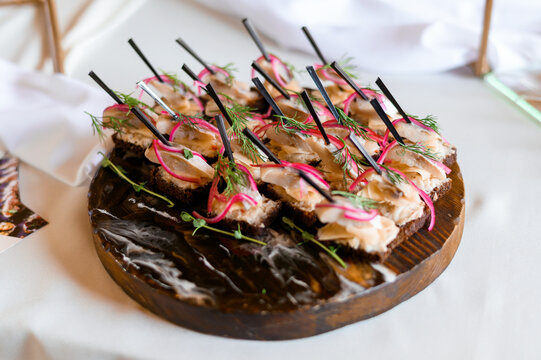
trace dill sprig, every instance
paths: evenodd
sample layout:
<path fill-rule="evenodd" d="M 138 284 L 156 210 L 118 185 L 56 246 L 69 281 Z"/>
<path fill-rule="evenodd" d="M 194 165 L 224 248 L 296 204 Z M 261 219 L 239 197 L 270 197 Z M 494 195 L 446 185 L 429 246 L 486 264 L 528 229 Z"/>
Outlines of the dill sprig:
<path fill-rule="evenodd" d="M 352 153 L 348 146 L 343 138 L 336 136 L 342 142 L 342 148 L 336 150 L 332 152 L 334 158 L 334 162 L 340 165 L 342 169 L 343 173 L 343 180 L 345 185 L 347 185 L 347 176 L 352 168 L 354 163 L 360 168 L 368 167 L 369 165 L 365 160 Z"/>
<path fill-rule="evenodd" d="M 238 140 L 241 146 L 241 151 L 254 163 L 258 162 L 258 160 L 265 160 L 259 150 L 243 132 L 248 123 L 248 117 L 252 116 L 254 109 L 250 107 L 239 104 L 226 94 L 220 93 L 227 101 L 229 103 L 225 107 L 228 114 L 232 122 L 232 123 L 227 132 L 230 139 L 234 138 Z"/>
<path fill-rule="evenodd" d="M 365 210 L 374 209 L 378 207 L 379 203 L 378 201 L 361 196 L 349 192 L 336 190 L 331 192 L 334 195 L 338 195 L 346 198 L 351 201 L 354 205 Z"/>
<path fill-rule="evenodd" d="M 404 150 L 408 150 L 415 153 L 419 154 L 427 158 L 437 161 L 441 161 L 441 157 L 439 153 L 434 152 L 431 148 L 425 146 L 420 143 L 410 144 L 401 144 L 399 143 Z"/>
<path fill-rule="evenodd" d="M 425 118 L 419 118 L 419 117 L 408 114 L 407 113 L 408 116 L 413 118 L 421 123 L 435 131 L 437 134 L 441 135 L 440 130 L 440 128 L 435 116 L 431 115 L 426 115 Z"/>
<path fill-rule="evenodd" d="M 240 226 L 233 232 L 222 230 L 208 225 L 204 219 L 197 219 L 185 211 L 181 212 L 181 219 L 186 222 L 192 222 L 195 229 L 191 235 L 195 235 L 198 230 L 203 228 L 214 232 L 233 237 L 233 238 L 246 240 L 263 246 L 268 245 L 262 241 L 245 235 L 241 233 Z"/>
<path fill-rule="evenodd" d="M 89 113 L 85 111 L 86 114 L 90 116 L 92 123 L 93 135 L 98 134 L 101 142 L 105 139 L 105 135 L 103 132 L 103 128 L 109 128 L 115 131 L 115 132 L 122 133 L 124 127 L 134 127 L 127 119 L 123 119 L 111 116 L 99 117 Z"/>
<path fill-rule="evenodd" d="M 347 54 L 344 54 L 337 62 L 344 71 L 348 76 L 354 79 L 357 79 L 358 77 L 356 74 L 357 70 L 357 66 L 351 63 L 355 60 L 353 56 L 347 56 Z M 327 64 L 322 67 L 325 69 L 329 69 L 335 71 L 331 68 L 330 64 Z"/>
<path fill-rule="evenodd" d="M 105 168 L 109 168 L 114 171 L 117 175 L 132 185 L 132 186 L 137 193 L 141 191 L 145 192 L 158 198 L 168 203 L 168 207 L 173 207 L 175 204 L 170 200 L 166 197 L 150 190 L 145 187 L 146 183 L 145 182 L 137 183 L 128 178 L 125 170 L 120 167 L 116 165 L 104 154 L 101 151 L 99 154 L 103 156 L 103 160 L 102 161 L 101 166 Z"/>
<path fill-rule="evenodd" d="M 275 115 L 274 117 L 278 119 L 273 126 L 276 132 L 282 130 L 291 135 L 292 134 L 299 133 L 302 131 L 307 131 L 315 129 L 315 125 L 301 122 L 289 117 L 285 116 Z"/>
<path fill-rule="evenodd" d="M 128 94 L 120 93 L 122 92 L 115 91 L 116 94 L 122 101 L 125 104 L 131 109 L 138 106 L 145 110 L 147 109 L 157 114 L 157 112 L 153 109 L 149 105 L 138 99 L 131 96 L 132 94 L 133 93 Z"/>
<path fill-rule="evenodd" d="M 317 240 L 316 236 L 306 231 L 295 224 L 293 220 L 287 217 L 282 217 L 282 222 L 287 225 L 290 229 L 298 231 L 301 235 L 304 240 L 309 241 L 314 243 L 321 248 L 327 253 L 344 268 L 348 268 L 345 263 L 336 253 L 336 249 L 332 249 L 332 250 L 328 247 L 324 245 L 319 241 Z"/>
<path fill-rule="evenodd" d="M 189 87 L 186 83 L 179 79 L 178 75 L 177 75 L 173 73 L 169 73 L 161 69 L 160 70 L 162 73 L 162 75 L 169 79 L 173 84 L 173 88 L 176 93 L 177 89 L 178 88 L 184 89 L 182 90 L 184 91 L 189 91 Z"/>
<path fill-rule="evenodd" d="M 388 179 L 390 180 L 392 184 L 396 185 L 399 183 L 405 183 L 406 181 L 400 174 L 392 170 L 387 166 L 383 164 L 380 164 L 380 166 L 384 169 Z"/>
<path fill-rule="evenodd" d="M 237 72 L 238 71 L 234 64 L 235 63 L 229 63 L 223 66 L 220 66 L 216 64 L 212 64 L 215 66 L 227 72 L 229 75 L 226 79 L 226 84 L 229 86 L 233 86 L 233 80 L 235 79 L 235 75 L 234 77 L 233 72 Z"/>
<path fill-rule="evenodd" d="M 236 166 L 235 162 L 231 161 L 227 158 L 219 154 L 215 170 L 215 176 L 219 176 L 224 180 L 225 184 L 224 194 L 228 196 L 238 192 L 239 187 L 241 188 L 247 186 L 248 182 L 247 175 Z"/>
<path fill-rule="evenodd" d="M 366 131 L 358 122 L 347 115 L 345 113 L 341 108 L 334 106 L 337 111 L 339 115 L 340 119 L 339 123 L 347 128 L 352 132 L 359 136 L 368 141 L 373 141 L 368 135 Z"/>

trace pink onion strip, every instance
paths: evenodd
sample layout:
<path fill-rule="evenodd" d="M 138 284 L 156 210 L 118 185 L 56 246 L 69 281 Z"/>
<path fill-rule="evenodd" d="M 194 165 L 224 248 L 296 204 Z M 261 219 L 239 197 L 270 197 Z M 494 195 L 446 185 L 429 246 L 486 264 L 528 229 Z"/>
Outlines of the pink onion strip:
<path fill-rule="evenodd" d="M 393 168 L 389 167 L 389 169 L 397 173 L 403 177 L 412 185 L 429 208 L 431 213 L 431 218 L 430 223 L 428 229 L 430 232 L 433 228 L 435 223 L 435 209 L 431 198 L 421 189 L 414 184 L 405 174 L 398 170 Z"/>
<path fill-rule="evenodd" d="M 177 174 L 170 169 L 164 162 L 162 157 L 158 150 L 159 144 L 160 144 L 158 140 L 153 140 L 154 150 L 157 158 L 160 164 L 164 169 L 164 170 L 172 176 L 179 179 L 183 181 L 194 183 L 200 183 L 201 178 L 198 178 L 188 177 Z M 176 151 L 174 152 L 179 152 L 183 150 L 178 150 L 180 151 Z"/>
<path fill-rule="evenodd" d="M 211 224 L 216 223 L 222 220 L 227 214 L 234 203 L 239 202 L 245 201 L 249 202 L 252 206 L 256 206 L 257 202 L 253 198 L 246 194 L 242 193 L 238 193 L 230 198 L 223 212 L 215 217 L 211 218 L 207 218 L 202 216 L 194 210 L 192 213 L 193 216 L 199 219 L 202 219 Z"/>

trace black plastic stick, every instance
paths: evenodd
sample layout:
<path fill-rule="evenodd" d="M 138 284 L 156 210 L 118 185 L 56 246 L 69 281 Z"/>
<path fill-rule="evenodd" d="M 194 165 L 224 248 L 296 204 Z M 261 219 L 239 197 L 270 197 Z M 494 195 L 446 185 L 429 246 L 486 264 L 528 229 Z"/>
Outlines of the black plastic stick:
<path fill-rule="evenodd" d="M 328 94 L 326 90 L 318 76 L 313 66 L 307 66 L 306 68 L 310 76 L 313 80 L 324 99 L 330 111 L 340 125 L 342 121 L 336 109 L 332 103 Z"/>
<path fill-rule="evenodd" d="M 193 57 L 213 75 L 215 74 L 215 72 L 198 54 L 190 47 L 184 42 L 182 38 L 177 38 L 175 41 L 182 47 Z"/>
<path fill-rule="evenodd" d="M 201 81 L 199 77 L 185 64 L 182 65 L 182 70 L 194 81 Z"/>
<path fill-rule="evenodd" d="M 274 79 L 265 72 L 258 63 L 254 61 L 251 66 L 261 75 L 265 78 L 266 82 L 267 81 L 288 100 L 290 99 L 290 95 L 277 83 L 275 79 Z"/>
<path fill-rule="evenodd" d="M 315 41 L 311 35 L 311 34 L 306 26 L 304 26 L 301 28 L 305 35 L 315 51 L 317 55 L 324 65 L 328 64 L 327 60 L 326 60 L 318 46 Z"/>
<path fill-rule="evenodd" d="M 244 128 L 243 133 L 272 161 L 277 164 L 281 164 L 282 162 L 268 149 L 254 133 L 249 130 L 250 129 Z M 303 179 L 310 185 L 330 202 L 334 202 L 334 199 L 325 191 L 318 186 L 306 173 L 301 170 L 298 170 L 298 175 Z"/>
<path fill-rule="evenodd" d="M 137 107 L 132 107 L 130 110 L 154 135 L 157 138 L 164 144 L 168 146 L 172 145 L 157 129 L 142 111 L 142 110 Z M 119 104 L 123 104 L 122 100 L 100 79 L 93 71 L 89 71 L 89 76 Z"/>
<path fill-rule="evenodd" d="M 319 193 L 326 198 L 329 202 L 334 203 L 335 201 L 328 192 L 325 191 L 318 186 L 313 179 L 309 177 L 306 173 L 300 170 L 298 170 L 298 175 L 305 181 L 310 185 Z"/>
<path fill-rule="evenodd" d="M 329 145 L 330 141 L 316 111 L 315 110 L 312 103 L 306 90 L 302 90 L 304 91 L 301 94 L 301 98 L 302 98 L 312 117 L 318 128 L 324 139 L 326 144 Z"/>
<path fill-rule="evenodd" d="M 366 150 L 362 145 L 358 139 L 358 137 L 353 134 L 350 134 L 349 138 L 355 146 L 359 151 L 363 157 L 376 172 L 380 175 L 382 174 L 382 171 L 380 167 L 374 159 L 370 156 Z"/>
<path fill-rule="evenodd" d="M 220 111 L 227 121 L 228 121 L 229 125 L 233 124 L 232 120 L 229 115 L 229 114 L 226 109 L 212 85 L 210 83 L 206 85 L 207 94 L 208 93 L 217 105 Z"/>
<path fill-rule="evenodd" d="M 256 44 L 261 53 L 268 62 L 270 62 L 271 61 L 269 56 L 265 48 L 256 31 L 251 24 L 251 23 L 248 18 L 244 18 L 242 21 L 246 29 L 253 40 Z"/>
<path fill-rule="evenodd" d="M 407 123 L 411 123 L 408 116 L 398 103 L 394 97 L 385 85 L 382 80 L 378 77 L 377 81 L 376 79 L 376 84 L 385 95 L 391 102 L 401 115 Z"/>
<path fill-rule="evenodd" d="M 396 129 L 379 103 L 377 99 L 372 99 L 370 102 L 376 112 L 382 120 L 393 136 L 399 143 L 403 145 L 404 143 L 403 139 L 402 138 L 399 134 Z"/>
<path fill-rule="evenodd" d="M 356 84 L 345 72 L 335 61 L 331 63 L 331 67 L 343 80 L 347 82 L 349 86 L 353 88 L 358 95 L 363 99 L 369 102 L 369 98 Z"/>
<path fill-rule="evenodd" d="M 219 114 L 215 116 L 215 120 L 224 146 L 224 150 L 226 154 L 230 161 L 234 163 L 235 162 L 232 151 L 229 139 L 226 130 L 223 118 L 220 114 Z"/>
<path fill-rule="evenodd" d="M 115 101 L 119 104 L 123 104 L 122 100 L 99 78 L 94 72 L 95 71 L 90 71 L 88 75 L 106 92 L 112 97 L 114 101 Z"/>
<path fill-rule="evenodd" d="M 157 78 L 159 81 L 163 83 L 164 81 L 146 57 L 141 51 L 131 37 L 128 41 L 130 45 L 135 51 L 151 71 Z"/>
<path fill-rule="evenodd" d="M 270 94 L 268 92 L 260 80 L 256 77 L 255 77 L 251 80 L 267 102 L 278 116 L 284 116 L 283 112 L 281 110 Z"/>
<path fill-rule="evenodd" d="M 259 138 L 259 137 L 252 132 L 252 131 L 247 128 L 246 128 L 242 130 L 242 131 L 246 137 L 250 139 L 270 160 L 277 164 L 281 164 L 281 162 L 263 143 Z"/>

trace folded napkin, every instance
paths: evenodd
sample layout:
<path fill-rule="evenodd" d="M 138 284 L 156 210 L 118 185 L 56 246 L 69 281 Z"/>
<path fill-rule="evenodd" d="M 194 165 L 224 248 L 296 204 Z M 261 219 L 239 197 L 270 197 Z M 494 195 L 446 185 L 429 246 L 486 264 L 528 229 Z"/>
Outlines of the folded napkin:
<path fill-rule="evenodd" d="M 2 148 L 23 161 L 39 169 L 69 185 L 75 186 L 79 185 L 92 176 L 101 159 L 97 152 L 106 150 L 104 145 L 100 144 L 97 136 L 93 136 L 90 117 L 84 112 L 100 115 L 103 110 L 111 101 L 102 90 L 59 74 L 51 75 L 27 71 L 11 63 L 0 60 L 0 133 L 0 154 Z"/>
<path fill-rule="evenodd" d="M 377 73 L 418 73 L 443 71 L 466 65 L 477 58 L 483 19 L 485 1 L 457 0 L 427 0 L 407 1 L 385 0 L 337 0 L 330 2 L 326 0 L 198 0 L 209 7 L 241 17 L 249 17 L 259 31 L 284 46 L 308 52 L 314 53 L 300 29 L 303 24 L 307 26 L 329 61 L 338 59 L 347 53 L 362 70 Z M 494 5 L 488 55 L 490 64 L 494 69 L 503 70 L 521 68 L 536 63 L 541 65 L 541 0 L 499 0 Z"/>

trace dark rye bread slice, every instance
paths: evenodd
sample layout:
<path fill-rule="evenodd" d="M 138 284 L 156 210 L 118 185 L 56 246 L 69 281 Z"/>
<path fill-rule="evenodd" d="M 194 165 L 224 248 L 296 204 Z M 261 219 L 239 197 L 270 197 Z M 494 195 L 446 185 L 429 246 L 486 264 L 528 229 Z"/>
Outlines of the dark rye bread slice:
<path fill-rule="evenodd" d="M 457 158 L 457 151 L 455 147 L 453 147 L 453 152 L 447 155 L 442 161 L 442 163 L 448 167 L 450 167 L 456 162 Z"/>
<path fill-rule="evenodd" d="M 127 151 L 131 151 L 139 155 L 143 156 L 146 149 L 152 145 L 152 138 L 145 139 L 141 136 L 136 136 L 138 137 L 131 136 L 126 132 L 121 133 L 116 132 L 112 135 L 112 139 L 116 147 L 120 148 Z"/>
<path fill-rule="evenodd" d="M 427 206 L 425 205 L 422 216 L 403 225 L 399 226 L 399 231 L 396 237 L 388 244 L 385 252 L 367 252 L 363 250 L 351 248 L 338 241 L 328 241 L 333 244 L 339 247 L 339 252 L 344 255 L 362 259 L 371 262 L 376 262 L 381 263 L 391 254 L 392 250 L 418 231 L 426 224 L 430 216 L 430 212 Z"/>
<path fill-rule="evenodd" d="M 424 205 L 423 213 L 420 217 L 400 226 L 399 227 L 399 232 L 393 241 L 387 245 L 387 250 L 384 252 L 370 253 L 362 250 L 358 250 L 345 246 L 341 246 L 340 248 L 343 253 L 349 256 L 354 256 L 357 258 L 361 258 L 373 262 L 383 262 L 390 254 L 394 248 L 414 234 L 426 224 L 430 216 L 430 212 L 428 206 Z M 452 181 L 449 179 L 439 187 L 431 192 L 429 195 L 434 202 L 444 195 L 450 190 Z M 344 245 L 337 242 L 331 241 L 336 245 Z"/>
<path fill-rule="evenodd" d="M 203 198 L 207 199 L 211 184 L 209 181 L 208 183 L 193 189 L 180 187 L 172 181 L 173 177 L 166 172 L 162 167 L 158 167 L 151 171 L 151 177 L 148 184 L 162 193 L 179 201 L 184 205 L 200 202 Z"/>

